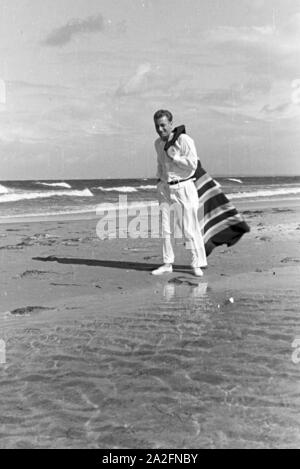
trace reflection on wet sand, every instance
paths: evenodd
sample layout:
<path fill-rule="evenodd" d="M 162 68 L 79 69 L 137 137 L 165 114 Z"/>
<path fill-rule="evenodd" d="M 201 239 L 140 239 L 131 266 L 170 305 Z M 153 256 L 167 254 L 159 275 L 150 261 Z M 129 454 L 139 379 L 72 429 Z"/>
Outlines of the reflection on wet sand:
<path fill-rule="evenodd" d="M 181 297 L 190 298 L 204 298 L 207 293 L 208 283 L 204 282 L 186 285 L 183 281 L 182 283 L 171 282 L 170 281 L 164 285 L 163 290 L 163 296 L 166 301 L 170 301 L 177 297 L 183 298 Z"/>

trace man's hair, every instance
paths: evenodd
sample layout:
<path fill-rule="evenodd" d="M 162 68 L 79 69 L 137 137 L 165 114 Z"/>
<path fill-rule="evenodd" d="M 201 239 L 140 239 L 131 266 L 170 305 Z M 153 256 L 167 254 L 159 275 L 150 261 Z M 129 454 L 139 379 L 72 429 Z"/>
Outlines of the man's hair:
<path fill-rule="evenodd" d="M 171 112 L 167 110 L 159 110 L 155 112 L 154 117 L 154 121 L 155 121 L 165 116 L 166 116 L 170 123 L 171 122 L 173 121 L 173 117 Z"/>

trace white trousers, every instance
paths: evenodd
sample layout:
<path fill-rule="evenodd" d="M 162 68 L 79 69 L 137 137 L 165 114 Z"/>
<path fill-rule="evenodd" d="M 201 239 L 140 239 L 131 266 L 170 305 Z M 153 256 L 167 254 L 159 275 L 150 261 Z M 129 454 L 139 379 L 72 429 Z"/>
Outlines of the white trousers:
<path fill-rule="evenodd" d="M 173 264 L 175 259 L 171 238 L 172 231 L 171 226 L 172 213 L 174 213 L 174 224 L 175 238 L 183 238 L 187 249 L 191 251 L 191 261 L 190 263 L 192 267 L 203 267 L 207 266 L 207 261 L 204 243 L 198 218 L 198 213 L 199 201 L 196 187 L 192 179 L 171 186 L 164 182 L 159 182 L 158 187 L 158 195 L 162 220 L 163 254 L 163 262 Z"/>

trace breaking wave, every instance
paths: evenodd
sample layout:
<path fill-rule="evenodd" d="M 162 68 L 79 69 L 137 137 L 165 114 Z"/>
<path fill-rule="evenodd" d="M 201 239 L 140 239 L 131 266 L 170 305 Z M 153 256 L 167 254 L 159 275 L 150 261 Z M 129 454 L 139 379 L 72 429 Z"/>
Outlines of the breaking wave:
<path fill-rule="evenodd" d="M 137 192 L 138 188 L 133 187 L 131 186 L 127 186 L 113 187 L 107 188 L 100 186 L 94 188 L 96 189 L 107 192 L 113 191 L 118 192 L 124 193 L 133 192 Z"/>
<path fill-rule="evenodd" d="M 246 192 L 247 191 L 243 192 L 232 193 L 228 194 L 228 197 L 232 199 L 246 198 L 267 197 L 271 197 L 281 195 L 291 195 L 300 194 L 300 187 L 288 187 L 290 188 L 285 187 L 287 188 L 270 189 L 262 190 L 258 190 Z"/>
<path fill-rule="evenodd" d="M 1 194 L 5 194 L 9 193 L 9 189 L 6 187 L 0 184 L 0 196 Z"/>
<path fill-rule="evenodd" d="M 55 191 L 33 192 L 16 192 L 0 193 L 0 203 L 17 202 L 15 201 L 38 199 L 42 198 L 57 197 L 92 197 L 94 196 L 88 188 L 83 190 L 65 191 Z"/>
<path fill-rule="evenodd" d="M 40 185 L 52 187 L 58 187 L 70 189 L 73 188 L 69 184 L 64 182 L 56 183 L 50 183 L 40 182 L 36 182 L 37 185 Z"/>

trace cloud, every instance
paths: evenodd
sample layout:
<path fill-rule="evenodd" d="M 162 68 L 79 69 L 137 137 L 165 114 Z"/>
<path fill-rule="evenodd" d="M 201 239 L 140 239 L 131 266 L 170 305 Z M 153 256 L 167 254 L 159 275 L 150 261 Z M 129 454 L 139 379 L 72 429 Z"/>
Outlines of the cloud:
<path fill-rule="evenodd" d="M 283 103 L 273 108 L 269 105 L 265 105 L 261 111 L 267 114 L 281 114 L 285 112 L 289 107 L 289 103 Z"/>
<path fill-rule="evenodd" d="M 286 39 L 291 41 L 292 43 L 296 38 L 300 39 L 300 13 L 297 13 L 290 17 L 290 18 L 288 22 L 283 26 L 281 30 L 283 35 L 285 35 Z M 294 45 L 299 49 L 299 43 Z"/>
<path fill-rule="evenodd" d="M 228 44 L 233 45 L 238 42 L 243 44 L 245 43 L 249 45 L 253 44 L 254 45 L 268 40 L 268 38 L 272 37 L 274 33 L 273 26 L 267 25 L 258 27 L 254 26 L 248 27 L 242 26 L 244 27 L 221 26 L 214 29 L 206 32 L 203 36 L 204 40 L 209 43 L 217 45 L 222 44 Z"/>
<path fill-rule="evenodd" d="M 180 101 L 196 107 L 198 115 L 201 109 L 203 116 L 208 116 L 213 111 L 213 118 L 219 115 L 226 119 L 236 126 L 241 122 L 252 120 L 261 122 L 266 122 L 290 119 L 298 119 L 300 115 L 300 79 L 291 82 L 288 80 L 280 80 L 274 81 L 269 76 L 257 76 L 245 81 L 236 82 L 229 86 L 203 90 L 194 88 L 185 88 L 180 93 Z"/>
<path fill-rule="evenodd" d="M 262 9 L 265 5 L 265 0 L 247 0 L 247 2 L 246 2 L 249 8 L 254 8 L 252 9 L 258 10 Z"/>
<path fill-rule="evenodd" d="M 91 16 L 85 19 L 75 19 L 70 21 L 63 26 L 55 29 L 49 34 L 43 42 L 44 45 L 49 46 L 55 47 L 59 46 L 63 46 L 67 44 L 71 41 L 73 37 L 82 34 L 86 34 L 98 32 L 103 32 L 105 28 L 105 22 L 102 15 L 100 14 L 96 16 Z"/>
<path fill-rule="evenodd" d="M 232 60 L 237 60 L 244 61 L 244 66 L 246 71 L 260 75 L 265 74 L 274 78 L 287 79 L 297 78 L 300 73 L 300 66 L 298 58 L 300 51 L 300 14 L 298 13 L 291 16 L 287 22 L 283 25 L 269 24 L 262 26 L 241 27 L 223 26 L 207 31 L 202 37 L 203 42 L 211 53 L 217 52 L 221 55 L 222 59 L 226 58 L 229 65 Z"/>
<path fill-rule="evenodd" d="M 133 96 L 153 98 L 157 97 L 161 99 L 163 93 L 163 97 L 173 94 L 176 87 L 185 77 L 182 73 L 181 76 L 171 75 L 166 79 L 166 74 L 161 70 L 159 66 L 154 67 L 149 63 L 144 63 L 139 65 L 133 75 L 129 77 L 129 79 L 119 86 L 115 93 L 115 97 Z"/>
<path fill-rule="evenodd" d="M 0 104 L 6 104 L 6 82 L 2 79 L 0 77 Z"/>
<path fill-rule="evenodd" d="M 119 36 L 124 35 L 127 31 L 127 24 L 125 20 L 123 20 L 119 22 L 115 25 L 115 33 Z"/>
<path fill-rule="evenodd" d="M 285 102 L 273 107 L 269 105 L 265 105 L 261 110 L 263 117 L 267 120 L 272 121 L 286 119 L 294 119 L 300 117 L 300 107 L 294 103 L 288 102 Z"/>
<path fill-rule="evenodd" d="M 201 102 L 210 105 L 220 105 L 231 108 L 240 105 L 250 103 L 256 100 L 261 94 L 265 94 L 270 92 L 271 88 L 271 83 L 267 80 L 254 80 L 244 83 L 243 82 L 234 84 L 228 88 L 224 88 L 216 89 L 204 93 L 200 99 Z"/>
<path fill-rule="evenodd" d="M 236 82 L 226 87 L 224 82 L 224 87 L 205 89 L 194 88 L 190 87 L 180 90 L 179 96 L 180 100 L 186 103 L 192 103 L 203 109 L 210 110 L 214 109 L 223 113 L 232 114 L 233 111 L 246 112 L 245 110 L 257 106 L 257 115 L 259 112 L 266 100 L 269 96 L 272 89 L 272 85 L 271 80 L 266 77 L 261 77 L 253 77 L 245 81 Z M 253 117 L 253 109 L 251 114 Z"/>
<path fill-rule="evenodd" d="M 110 105 L 110 100 L 102 97 L 101 101 L 92 96 L 85 99 L 79 99 L 77 94 L 57 95 L 40 93 L 30 95 L 18 93 L 11 102 L 8 110 L 0 114 L 0 142 L 5 143 L 17 142 L 22 143 L 42 143 L 65 144 L 81 142 L 96 136 L 108 136 L 123 133 L 123 128 L 114 118 Z"/>
<path fill-rule="evenodd" d="M 124 96 L 138 93 L 144 91 L 148 87 L 150 82 L 150 78 L 152 74 L 152 68 L 149 63 L 145 63 L 138 66 L 136 71 L 124 84 L 120 85 L 116 92 L 116 96 Z"/>
<path fill-rule="evenodd" d="M 57 84 L 53 85 L 41 83 L 36 83 L 18 80 L 12 80 L 7 82 L 8 87 L 15 89 L 13 90 L 26 89 L 32 89 L 36 91 L 43 90 L 50 90 L 50 91 L 54 89 L 57 90 L 67 90 L 70 88 L 69 87 L 61 85 L 57 85 Z"/>

